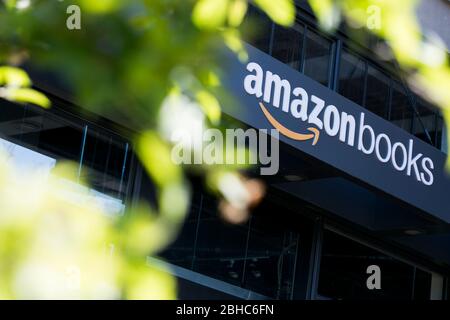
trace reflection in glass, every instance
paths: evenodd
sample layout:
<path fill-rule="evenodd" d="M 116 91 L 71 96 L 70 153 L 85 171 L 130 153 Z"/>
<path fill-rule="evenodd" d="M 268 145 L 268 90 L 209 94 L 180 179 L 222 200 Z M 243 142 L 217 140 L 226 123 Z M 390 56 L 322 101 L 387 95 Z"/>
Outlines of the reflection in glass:
<path fill-rule="evenodd" d="M 409 300 L 415 298 L 420 299 L 425 296 L 429 296 L 431 288 L 431 274 L 423 272 L 420 280 L 415 281 L 415 273 L 418 269 L 412 266 L 397 260 L 387 255 L 337 234 L 328 230 L 324 230 L 322 253 L 320 268 L 318 294 L 325 299 L 376 299 Z M 381 273 L 381 289 L 377 289 L 369 290 L 367 286 L 367 280 L 370 274 L 367 274 L 367 268 L 372 265 L 379 266 Z"/>
<path fill-rule="evenodd" d="M 99 205 L 112 214 L 123 214 L 124 204 L 128 189 L 128 182 L 130 171 L 129 165 L 131 158 L 127 143 L 123 138 L 101 130 L 92 124 L 84 124 L 82 120 L 65 112 L 59 111 L 57 101 L 50 111 L 37 107 L 27 105 L 21 106 L 0 99 L 0 105 L 3 110 L 0 114 L 0 128 L 1 144 L 7 149 L 18 165 L 32 169 L 45 168 L 49 172 L 59 160 L 69 160 L 78 163 L 80 167 L 80 178 L 85 178 L 93 188 L 85 192 L 95 198 Z"/>
<path fill-rule="evenodd" d="M 226 223 L 224 220 L 219 218 L 217 210 L 217 203 L 213 198 L 205 197 L 203 203 L 203 209 L 200 216 L 199 221 L 197 246 L 194 264 L 194 271 L 212 276 L 221 280 L 240 286 L 242 281 L 248 231 L 248 223 L 241 225 L 234 225 Z"/>
<path fill-rule="evenodd" d="M 413 130 L 413 134 L 425 142 L 435 144 L 436 126 L 436 116 L 435 111 L 431 105 L 427 102 L 420 98 L 418 98 L 416 102 L 416 109 L 417 113 L 414 118 Z"/>
<path fill-rule="evenodd" d="M 387 117 L 387 108 L 388 104 L 390 80 L 389 77 L 374 67 L 369 64 L 368 68 L 365 103 L 364 104 L 365 108 L 382 117 Z"/>
<path fill-rule="evenodd" d="M 270 42 L 272 31 L 272 23 L 270 19 L 261 11 L 253 6 L 249 6 L 249 9 L 244 22 L 243 21 L 242 28 L 243 36 L 245 41 L 262 51 L 269 54 L 270 48 Z"/>
<path fill-rule="evenodd" d="M 281 299 L 289 299 L 293 286 L 294 269 L 298 240 L 298 234 L 290 232 L 285 221 L 278 219 L 274 219 L 273 213 L 277 211 L 277 208 L 269 203 L 264 203 L 254 214 L 251 221 L 251 227 L 249 239 L 245 276 L 245 287 L 272 298 Z"/>
<path fill-rule="evenodd" d="M 187 217 L 181 230 L 176 240 L 160 255 L 169 262 L 188 269 L 192 269 L 195 257 L 197 233 L 199 220 L 199 216 L 201 212 L 203 197 L 202 193 L 196 192 L 193 196 L 190 209 Z"/>
<path fill-rule="evenodd" d="M 313 32 L 308 30 L 305 43 L 304 74 L 321 83 L 327 87 L 329 80 L 329 72 L 331 57 L 331 45 L 330 41 L 319 35 Z"/>
<path fill-rule="evenodd" d="M 303 34 L 304 31 L 301 25 L 296 24 L 291 28 L 285 28 L 277 25 L 274 32 L 273 57 L 299 71 L 300 66 L 301 48 L 302 48 Z"/>
<path fill-rule="evenodd" d="M 408 98 L 407 92 L 402 84 L 396 81 L 393 85 L 392 92 L 392 97 L 390 111 L 390 121 L 407 132 L 411 132 L 413 115 L 413 111 L 412 107 Z"/>
<path fill-rule="evenodd" d="M 345 97 L 358 104 L 361 106 L 363 105 L 364 94 L 365 72 L 365 62 L 353 55 L 345 51 L 342 51 L 339 73 L 339 93 Z"/>

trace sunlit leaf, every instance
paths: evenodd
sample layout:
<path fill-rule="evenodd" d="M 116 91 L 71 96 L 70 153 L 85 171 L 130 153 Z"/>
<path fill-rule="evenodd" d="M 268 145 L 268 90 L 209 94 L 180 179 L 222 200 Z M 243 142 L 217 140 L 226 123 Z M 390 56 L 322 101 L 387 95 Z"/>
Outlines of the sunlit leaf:
<path fill-rule="evenodd" d="M 336 29 L 340 21 L 340 13 L 339 8 L 334 1 L 330 0 L 309 0 L 310 5 L 316 14 L 320 23 L 320 26 L 326 30 L 329 31 Z"/>
<path fill-rule="evenodd" d="M 176 299 L 176 280 L 169 272 L 164 270 L 160 267 L 155 267 L 151 265 L 145 266 L 136 265 L 138 266 L 132 266 L 128 268 L 128 274 L 126 277 L 126 282 L 128 285 L 125 298 L 133 300 L 171 300 Z"/>
<path fill-rule="evenodd" d="M 262 10 L 264 10 L 271 19 L 278 24 L 285 26 L 290 26 L 294 23 L 295 19 L 295 8 L 294 4 L 292 0 L 276 0 L 278 1 L 270 0 L 253 0 Z"/>
<path fill-rule="evenodd" d="M 101 0 L 97 1 L 87 0 L 78 0 L 81 7 L 83 11 L 86 10 L 86 12 L 97 14 L 104 14 L 116 11 L 121 6 L 122 2 L 122 0 Z"/>
<path fill-rule="evenodd" d="M 245 0 L 232 0 L 229 7 L 228 16 L 228 22 L 230 26 L 234 27 L 238 27 L 242 23 L 247 11 L 248 5 L 247 1 Z"/>
<path fill-rule="evenodd" d="M 0 88 L 0 97 L 4 98 L 11 101 L 22 103 L 29 103 L 34 104 L 40 106 L 44 108 L 50 108 L 51 104 L 50 100 L 43 94 L 40 92 L 30 88 Z"/>
<path fill-rule="evenodd" d="M 210 30 L 214 30 L 224 25 L 227 15 L 228 0 L 199 0 L 196 4 L 193 11 L 192 18 L 193 21 L 196 26 L 202 29 Z"/>
<path fill-rule="evenodd" d="M 212 123 L 216 125 L 219 123 L 221 115 L 221 108 L 219 102 L 216 97 L 212 94 L 205 90 L 199 90 L 201 91 L 197 92 L 196 97 L 201 106 L 202 106 L 205 113 L 208 118 L 211 122 Z"/>
<path fill-rule="evenodd" d="M 0 68 L 0 86 L 5 85 L 5 86 L 16 87 L 27 87 L 31 85 L 31 81 L 26 72 L 21 69 L 13 67 L 5 66 L 1 67 Z"/>
<path fill-rule="evenodd" d="M 230 29 L 232 28 L 224 30 L 223 35 L 225 43 L 231 50 L 237 54 L 240 61 L 244 62 L 248 60 L 248 55 L 245 49 L 242 39 L 241 39 L 239 31 L 236 29 Z"/>
<path fill-rule="evenodd" d="M 178 181 L 180 181 L 182 173 L 180 167 L 174 164 L 171 158 L 171 148 L 159 138 L 155 132 L 151 131 L 147 131 L 139 136 L 137 144 L 137 148 L 138 154 L 144 166 L 157 185 L 162 186 Z"/>

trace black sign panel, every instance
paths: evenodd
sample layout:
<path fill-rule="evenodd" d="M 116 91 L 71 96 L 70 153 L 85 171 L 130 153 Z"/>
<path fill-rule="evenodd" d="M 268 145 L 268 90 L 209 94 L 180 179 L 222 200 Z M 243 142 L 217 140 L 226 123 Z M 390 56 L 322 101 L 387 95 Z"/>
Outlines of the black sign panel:
<path fill-rule="evenodd" d="M 445 154 L 385 120 L 302 74 L 251 46 L 247 46 L 249 61 L 241 62 L 231 54 L 227 65 L 228 75 L 226 85 L 238 100 L 240 105 L 232 106 L 225 106 L 225 112 L 257 129 L 278 129 L 280 133 L 280 140 L 350 175 L 422 210 L 446 222 L 450 222 L 450 198 L 447 194 L 450 190 L 450 179 L 444 170 L 446 158 Z"/>

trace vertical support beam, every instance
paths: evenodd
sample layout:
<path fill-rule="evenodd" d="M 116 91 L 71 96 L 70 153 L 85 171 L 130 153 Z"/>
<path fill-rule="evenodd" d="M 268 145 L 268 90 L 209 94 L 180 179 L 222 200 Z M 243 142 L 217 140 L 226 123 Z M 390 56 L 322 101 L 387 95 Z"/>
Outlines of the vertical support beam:
<path fill-rule="evenodd" d="M 432 273 L 431 287 L 430 296 L 430 300 L 442 300 L 442 296 L 444 283 L 444 279 L 441 275 L 434 273 Z"/>
<path fill-rule="evenodd" d="M 88 129 L 88 125 L 85 125 L 83 129 L 83 133 L 82 140 L 80 156 L 79 163 L 78 174 L 77 178 L 79 183 L 83 164 L 84 156 L 86 141 Z"/>
<path fill-rule="evenodd" d="M 313 300 L 317 299 L 317 293 L 319 281 L 320 263 L 322 250 L 323 230 L 323 221 L 321 217 L 317 217 L 315 221 L 314 227 L 313 242 L 312 246 L 310 264 L 308 281 L 307 296 L 306 298 L 309 300 Z"/>
<path fill-rule="evenodd" d="M 341 56 L 342 42 L 339 38 L 334 42 L 333 47 L 334 60 L 331 68 L 332 70 L 332 76 L 330 80 L 330 88 L 334 91 L 338 92 L 339 88 L 339 80 L 340 64 Z"/>

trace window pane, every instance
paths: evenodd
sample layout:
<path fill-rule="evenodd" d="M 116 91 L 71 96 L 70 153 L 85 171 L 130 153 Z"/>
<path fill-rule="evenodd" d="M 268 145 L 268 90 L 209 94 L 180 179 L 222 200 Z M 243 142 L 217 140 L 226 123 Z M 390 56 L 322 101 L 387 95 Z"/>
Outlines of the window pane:
<path fill-rule="evenodd" d="M 270 202 L 266 201 L 252 214 L 251 226 L 245 276 L 245 287 L 251 290 L 275 299 L 289 299 L 293 285 L 295 260 L 297 248 L 298 233 L 290 232 L 284 218 L 274 219 L 274 213 L 281 209 Z"/>
<path fill-rule="evenodd" d="M 445 138 L 443 134 L 444 130 L 444 122 L 441 116 L 438 116 L 437 122 L 437 126 L 436 143 L 436 147 L 441 150 L 442 150 L 444 146 L 443 143 L 442 143 Z M 447 150 L 444 150 L 444 152 L 447 152 Z"/>
<path fill-rule="evenodd" d="M 269 53 L 270 43 L 270 39 L 272 31 L 272 23 L 270 19 L 262 12 L 258 9 L 252 6 L 249 6 L 249 10 L 245 20 L 242 26 L 242 30 L 245 40 L 250 44 L 264 52 Z"/>
<path fill-rule="evenodd" d="M 417 268 L 416 267 L 414 286 L 414 300 L 428 300 L 430 299 L 431 289 L 431 283 L 432 277 L 430 273 L 421 270 Z"/>
<path fill-rule="evenodd" d="M 114 214 L 123 213 L 125 198 L 127 194 L 128 186 L 130 155 L 125 140 L 109 133 L 101 133 L 91 125 L 86 126 L 81 118 L 59 111 L 57 103 L 51 111 L 32 106 L 22 106 L 6 102 L 0 101 L 3 111 L 0 116 L 0 135 L 4 140 L 4 145 L 9 147 L 12 152 L 19 152 L 22 157 L 16 158 L 20 163 L 31 162 L 33 166 L 38 162 L 42 164 L 52 161 L 53 165 L 47 168 L 48 172 L 61 160 L 82 161 L 82 169 L 80 178 L 84 178 L 90 183 L 88 192 L 90 196 L 94 197 L 107 213 Z"/>
<path fill-rule="evenodd" d="M 96 191 L 100 192 L 111 205 L 117 208 L 110 208 L 117 213 L 121 213 L 124 208 L 123 201 L 126 195 L 129 175 L 130 153 L 127 142 L 122 138 L 101 132 L 88 126 L 83 159 L 83 173 L 90 184 Z"/>
<path fill-rule="evenodd" d="M 6 140 L 49 157 L 56 160 L 63 159 L 79 162 L 83 139 L 83 133 L 82 126 L 52 114 L 38 107 L 30 106 L 26 105 L 24 106 L 11 103 L 4 100 L 0 100 L 0 106 L 3 110 L 0 114 L 0 136 Z"/>
<path fill-rule="evenodd" d="M 401 128 L 411 133 L 411 128 L 413 116 L 413 110 L 408 98 L 407 94 L 403 85 L 398 82 L 394 82 L 392 94 L 390 121 Z"/>
<path fill-rule="evenodd" d="M 363 104 L 364 87 L 365 77 L 365 65 L 364 61 L 349 53 L 345 51 L 342 51 L 339 74 L 339 93 L 345 97 L 358 104 L 362 106 Z"/>
<path fill-rule="evenodd" d="M 294 27 L 289 29 L 278 26 L 275 27 L 274 38 L 273 51 L 272 55 L 277 59 L 284 63 L 288 64 L 293 68 L 298 70 L 300 67 L 300 62 L 301 50 L 303 38 L 303 27 L 299 25 L 295 25 Z"/>
<path fill-rule="evenodd" d="M 416 109 L 417 113 L 414 118 L 413 133 L 415 136 L 428 143 L 435 144 L 436 118 L 435 111 L 429 103 L 418 97 L 416 104 Z"/>
<path fill-rule="evenodd" d="M 329 75 L 329 69 L 331 54 L 331 45 L 330 41 L 313 32 L 309 31 L 308 30 L 306 38 L 304 74 L 321 83 L 326 86 L 328 85 Z"/>
<path fill-rule="evenodd" d="M 180 232 L 177 237 L 176 241 L 175 241 L 160 255 L 169 262 L 188 269 L 192 269 L 195 253 L 195 242 L 198 223 L 202 200 L 203 195 L 199 192 L 195 192 L 193 196 L 189 213 Z"/>
<path fill-rule="evenodd" d="M 384 74 L 377 69 L 369 65 L 368 68 L 367 82 L 366 91 L 365 108 L 382 117 L 386 117 L 387 113 L 387 108 L 389 93 L 389 83 L 390 79 Z"/>
<path fill-rule="evenodd" d="M 318 292 L 322 298 L 329 299 L 388 299 L 397 300 L 401 299 L 408 300 L 412 299 L 413 295 L 414 273 L 414 267 L 393 258 L 326 229 L 324 233 Z M 367 268 L 372 265 L 376 265 L 380 268 L 381 276 L 380 289 L 375 289 L 369 290 L 367 286 L 367 279 L 372 274 L 367 274 Z"/>
<path fill-rule="evenodd" d="M 196 254 L 194 265 L 194 270 L 200 273 L 211 276 L 238 286 L 242 284 L 243 269 L 245 258 L 247 237 L 248 233 L 248 223 L 241 225 L 235 225 L 229 224 L 219 217 L 217 210 L 217 200 L 204 196 L 203 209 L 200 216 Z"/>

